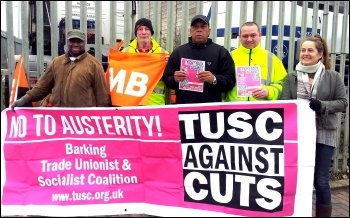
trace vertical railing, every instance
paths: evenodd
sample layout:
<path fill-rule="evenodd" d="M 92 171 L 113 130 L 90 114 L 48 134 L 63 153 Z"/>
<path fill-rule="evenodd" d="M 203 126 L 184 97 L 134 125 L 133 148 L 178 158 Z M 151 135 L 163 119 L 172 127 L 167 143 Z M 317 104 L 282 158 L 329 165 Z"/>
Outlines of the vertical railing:
<path fill-rule="evenodd" d="M 290 28 L 290 32 L 289 49 L 288 67 L 287 72 L 292 72 L 294 69 L 294 58 L 297 54 L 298 55 L 295 51 L 296 27 L 296 16 L 293 16 L 289 19 L 291 19 Z M 291 14 L 296 14 L 296 9 L 297 5 L 296 1 L 293 1 L 291 5 L 291 9 L 290 10 Z"/>
<path fill-rule="evenodd" d="M 265 48 L 269 51 L 271 51 L 272 44 L 271 42 L 272 26 L 274 6 L 274 2 L 270 1 L 268 1 L 267 4 L 267 10 L 266 27 L 266 33 Z"/>
<path fill-rule="evenodd" d="M 346 172 L 348 166 L 349 152 L 349 105 L 346 110 L 344 121 L 344 125 L 343 132 L 344 132 L 343 139 L 342 161 L 342 165 L 341 169 L 343 173 Z M 343 78 L 344 78 L 345 68 L 346 50 L 345 52 L 346 45 L 348 42 L 348 38 L 347 40 L 344 36 L 341 41 L 341 53 L 340 66 L 340 70 L 342 77 Z M 345 33 L 341 35 L 345 35 L 349 29 L 348 17 L 344 16 L 343 18 L 342 29 L 343 33 Z M 344 12 L 343 10 L 344 15 L 349 13 L 349 2 L 345 1 L 347 2 L 344 2 Z M 349 103 L 349 76 L 347 79 L 347 100 Z M 349 69 L 349 65 L 348 63 L 348 67 Z"/>
<path fill-rule="evenodd" d="M 37 57 L 36 55 L 37 63 L 37 69 L 39 79 L 43 74 L 44 72 L 44 15 L 43 10 L 44 4 L 43 6 L 43 1 L 36 1 L 36 39 L 37 45 L 36 43 L 37 49 Z"/>
<path fill-rule="evenodd" d="M 166 45 L 166 49 L 168 52 L 172 52 L 173 50 L 174 44 L 173 46 L 174 39 L 174 35 L 169 33 L 173 33 L 174 27 L 173 21 L 175 16 L 173 12 L 174 12 L 174 3 L 173 1 L 169 1 L 167 4 L 167 9 L 168 15 L 167 13 L 168 18 L 167 23 L 168 35 L 167 33 L 166 40 L 167 44 Z M 165 90 L 165 104 L 171 104 L 171 89 L 170 89 L 166 87 Z"/>
<path fill-rule="evenodd" d="M 285 5 L 283 1 L 282 0 L 279 4 L 279 12 L 278 29 L 278 35 L 277 52 L 277 56 L 281 61 L 284 57 L 283 50 L 284 31 L 285 11 Z"/>
<path fill-rule="evenodd" d="M 130 43 L 130 39 L 131 41 L 133 34 L 134 36 L 133 26 L 131 22 L 132 18 L 131 13 L 132 6 L 131 2 L 124 1 L 124 40 L 125 38 L 124 45 L 126 46 Z"/>
<path fill-rule="evenodd" d="M 189 17 L 189 12 L 188 14 L 189 8 L 189 2 L 187 1 L 182 1 L 182 13 L 181 11 L 182 17 L 182 22 L 181 35 L 181 44 L 186 44 L 184 43 L 188 42 L 188 33 L 189 21 L 188 23 Z"/>
<path fill-rule="evenodd" d="M 8 68 L 9 86 L 9 90 L 11 90 L 13 78 L 13 74 L 15 67 L 15 63 L 14 58 L 11 58 L 15 56 L 14 49 L 14 40 L 13 21 L 13 10 L 12 3 L 11 1 L 7 1 L 6 4 L 6 15 L 7 21 L 6 19 L 7 25 L 7 44 L 8 58 L 8 62 L 7 66 Z"/>
<path fill-rule="evenodd" d="M 85 41 L 87 41 L 87 24 L 86 26 L 87 22 L 87 11 L 86 4 L 87 6 L 87 1 L 80 1 L 80 30 L 84 32 L 85 33 L 86 39 Z M 95 25 L 96 27 L 96 22 Z M 95 51 L 96 53 L 96 50 Z"/>
<path fill-rule="evenodd" d="M 218 9 L 219 2 L 217 1 L 212 1 L 211 12 L 210 26 L 212 30 L 211 33 L 210 38 L 212 38 L 213 42 L 216 42 L 217 34 L 217 21 L 218 23 L 217 19 Z"/>
<path fill-rule="evenodd" d="M 110 24 L 109 27 L 111 32 L 110 33 L 110 39 L 109 44 L 111 49 L 112 48 L 114 49 L 116 45 L 117 29 L 117 12 L 116 14 L 117 8 L 117 2 L 115 1 L 111 1 L 110 4 L 110 8 L 109 13 L 111 18 L 113 18 L 114 19 L 110 19 L 109 24 Z"/>
<path fill-rule="evenodd" d="M 24 71 L 27 73 L 27 79 L 28 83 L 30 80 L 30 76 L 29 59 L 29 55 L 27 55 L 25 54 L 29 54 L 29 48 L 28 44 L 29 44 L 28 25 L 28 19 L 29 15 L 28 10 L 28 1 L 22 1 L 21 3 L 20 1 L 21 9 L 21 28 L 22 44 L 23 64 Z"/>
<path fill-rule="evenodd" d="M 101 49 L 97 49 L 98 47 L 102 47 L 102 2 L 100 1 L 95 1 L 95 57 L 101 62 L 102 62 L 102 51 Z M 98 45 L 100 46 L 96 46 L 96 45 Z M 85 24 L 84 26 L 86 26 Z M 97 24 L 99 25 L 96 25 Z"/>
<path fill-rule="evenodd" d="M 230 51 L 232 46 L 231 45 L 231 40 L 232 30 L 231 32 L 232 24 L 232 16 L 233 10 L 232 5 L 233 7 L 233 2 L 231 1 L 226 1 L 226 7 L 225 22 L 224 43 L 224 47 L 229 51 Z"/>
<path fill-rule="evenodd" d="M 51 43 L 51 58 L 53 59 L 58 56 L 58 46 L 59 36 L 59 32 L 57 27 L 59 22 L 58 18 L 57 5 L 57 1 L 51 1 L 50 4 L 50 15 L 51 23 L 50 21 L 51 37 L 51 42 L 58 42 L 56 43 Z"/>
<path fill-rule="evenodd" d="M 160 16 L 161 18 L 161 2 L 157 1 L 152 4 L 154 5 L 153 12 L 153 18 L 152 20 L 153 26 L 155 30 L 153 37 L 158 43 L 160 41 L 160 37 L 161 21 Z M 139 10 L 140 11 L 145 11 L 140 8 Z M 145 16 L 144 13 L 143 16 Z"/>

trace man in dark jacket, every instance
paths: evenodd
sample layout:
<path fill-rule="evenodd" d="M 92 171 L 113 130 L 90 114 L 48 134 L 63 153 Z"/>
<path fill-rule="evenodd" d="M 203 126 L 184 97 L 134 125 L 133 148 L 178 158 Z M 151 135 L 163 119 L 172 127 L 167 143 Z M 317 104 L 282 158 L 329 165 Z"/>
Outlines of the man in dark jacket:
<path fill-rule="evenodd" d="M 222 94 L 230 90 L 234 87 L 236 81 L 235 76 L 235 70 L 234 63 L 228 51 L 222 46 L 215 43 L 209 38 L 210 32 L 209 22 L 206 16 L 200 15 L 196 15 L 191 19 L 190 35 L 189 42 L 175 49 L 170 56 L 163 77 L 163 81 L 167 87 L 176 91 L 176 104 L 197 103 L 220 102 L 222 101 Z M 203 67 L 196 73 L 197 82 L 194 82 L 193 76 L 188 73 L 181 62 L 181 58 L 189 59 L 198 64 L 203 63 Z M 194 87 L 192 88 L 186 88 L 187 84 L 193 82 L 187 87 Z"/>
<path fill-rule="evenodd" d="M 102 64 L 85 50 L 85 33 L 77 29 L 73 29 L 67 33 L 67 42 L 68 50 L 65 54 L 55 58 L 48 67 L 43 75 L 31 90 L 28 91 L 25 96 L 14 102 L 11 106 L 12 109 L 23 106 L 29 102 L 34 102 L 43 100 L 50 92 L 51 94 L 49 100 L 53 107 L 106 107 L 110 105 L 110 101 L 109 99 L 107 85 Z"/>

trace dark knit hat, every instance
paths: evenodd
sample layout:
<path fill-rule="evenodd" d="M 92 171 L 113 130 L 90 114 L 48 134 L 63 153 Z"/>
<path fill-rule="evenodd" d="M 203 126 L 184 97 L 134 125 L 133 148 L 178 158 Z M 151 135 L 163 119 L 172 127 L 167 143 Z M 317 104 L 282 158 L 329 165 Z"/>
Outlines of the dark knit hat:
<path fill-rule="evenodd" d="M 149 19 L 144 18 L 140 18 L 135 24 L 135 37 L 137 34 L 137 28 L 140 24 L 141 25 L 145 26 L 149 28 L 153 36 L 154 32 L 153 28 L 152 23 Z"/>

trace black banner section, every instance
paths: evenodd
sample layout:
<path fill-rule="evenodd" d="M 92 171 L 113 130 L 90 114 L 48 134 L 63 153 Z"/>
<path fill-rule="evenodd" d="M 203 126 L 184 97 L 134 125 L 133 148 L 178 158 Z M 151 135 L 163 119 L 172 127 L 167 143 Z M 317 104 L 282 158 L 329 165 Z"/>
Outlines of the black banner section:
<path fill-rule="evenodd" d="M 181 143 L 191 143 L 204 142 L 208 143 L 213 142 L 225 142 L 243 144 L 256 144 L 279 145 L 284 145 L 284 108 L 267 108 L 265 109 L 241 109 L 237 110 L 233 109 L 225 110 L 216 110 L 202 111 L 180 112 L 179 114 L 180 124 Z"/>
<path fill-rule="evenodd" d="M 218 205 L 231 208 L 263 212 L 267 212 L 271 213 L 275 212 L 282 211 L 283 207 L 283 202 L 284 178 L 280 177 L 229 172 L 215 171 L 208 171 L 188 170 L 184 169 L 185 193 L 185 201 L 190 202 L 204 203 L 214 205 Z"/>

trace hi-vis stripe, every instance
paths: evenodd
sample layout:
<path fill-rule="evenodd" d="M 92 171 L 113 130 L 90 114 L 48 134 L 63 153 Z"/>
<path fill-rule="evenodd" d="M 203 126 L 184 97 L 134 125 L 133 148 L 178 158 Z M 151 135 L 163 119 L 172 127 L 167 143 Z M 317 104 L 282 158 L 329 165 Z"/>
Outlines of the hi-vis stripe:
<path fill-rule="evenodd" d="M 276 89 L 280 96 L 281 92 L 281 91 L 278 86 L 277 86 L 273 84 L 271 84 L 272 64 L 273 66 L 273 53 L 269 52 L 268 53 L 268 58 L 267 56 L 268 60 L 267 59 L 268 67 L 268 73 L 267 78 L 266 80 L 262 79 L 261 78 L 261 83 L 265 85 L 270 86 Z M 281 84 L 282 86 L 282 83 Z"/>
<path fill-rule="evenodd" d="M 126 47 L 124 51 L 127 52 L 131 51 L 130 50 L 130 46 L 129 46 L 127 47 Z M 161 53 L 166 53 L 166 50 L 162 48 L 161 49 Z M 138 51 L 135 47 L 134 49 L 137 54 L 138 52 Z M 150 53 L 154 53 L 155 50 L 151 50 L 152 52 Z"/>

